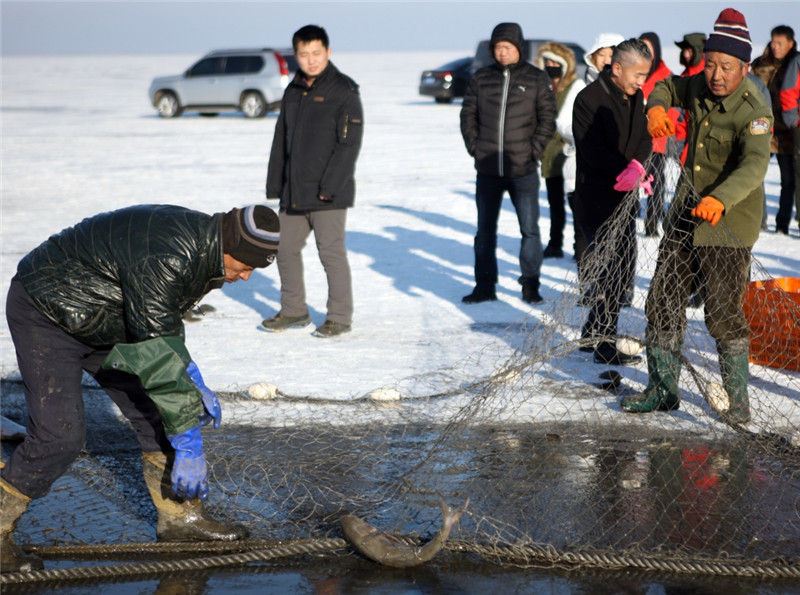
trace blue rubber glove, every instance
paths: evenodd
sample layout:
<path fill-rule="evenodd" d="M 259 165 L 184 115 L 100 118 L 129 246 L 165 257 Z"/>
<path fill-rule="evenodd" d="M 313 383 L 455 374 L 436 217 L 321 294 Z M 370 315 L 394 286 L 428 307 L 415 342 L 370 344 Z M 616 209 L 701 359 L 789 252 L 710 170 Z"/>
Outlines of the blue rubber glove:
<path fill-rule="evenodd" d="M 214 429 L 219 429 L 221 422 L 221 407 L 217 395 L 206 386 L 204 382 L 201 374 L 193 359 L 186 368 L 187 373 L 202 395 L 202 402 L 207 413 L 200 417 L 201 425 L 206 425 L 213 419 L 213 425 Z"/>
<path fill-rule="evenodd" d="M 207 469 L 203 449 L 202 438 L 199 425 L 181 434 L 169 436 L 168 438 L 175 451 L 175 458 L 171 474 L 171 488 L 175 495 L 182 498 L 197 498 L 204 500 L 208 497 L 209 491 L 207 479 Z"/>

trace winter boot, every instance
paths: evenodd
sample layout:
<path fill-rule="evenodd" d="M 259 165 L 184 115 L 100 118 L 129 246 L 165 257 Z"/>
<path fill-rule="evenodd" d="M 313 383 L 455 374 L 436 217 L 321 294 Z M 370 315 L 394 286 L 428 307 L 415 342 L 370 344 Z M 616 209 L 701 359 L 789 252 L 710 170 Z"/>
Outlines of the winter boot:
<path fill-rule="evenodd" d="M 642 394 L 623 397 L 620 404 L 623 411 L 641 413 L 656 411 L 668 411 L 678 409 L 679 405 L 679 393 L 678 380 L 681 368 L 680 353 L 676 351 L 671 351 L 655 346 L 647 346 L 648 385 Z"/>
<path fill-rule="evenodd" d="M 142 453 L 144 479 L 158 513 L 156 533 L 158 541 L 233 541 L 245 538 L 248 534 L 247 530 L 239 525 L 223 523 L 210 517 L 204 508 L 202 501 L 198 499 L 177 499 L 171 494 L 170 479 L 166 456 L 159 452 Z"/>
<path fill-rule="evenodd" d="M 527 303 L 534 304 L 540 303 L 544 300 L 539 293 L 540 283 L 539 279 L 537 277 L 522 285 L 522 300 Z"/>
<path fill-rule="evenodd" d="M 740 345 L 729 344 L 720 346 L 718 350 L 721 375 L 723 386 L 728 395 L 730 405 L 724 416 L 728 422 L 736 424 L 744 424 L 750 421 L 750 412 L 747 386 L 749 374 L 748 352 L 735 353 L 742 350 Z"/>
<path fill-rule="evenodd" d="M 43 569 L 43 562 L 39 558 L 24 553 L 14 541 L 12 535 L 18 520 L 27 509 L 32 500 L 0 478 L 0 572 L 29 572 Z"/>

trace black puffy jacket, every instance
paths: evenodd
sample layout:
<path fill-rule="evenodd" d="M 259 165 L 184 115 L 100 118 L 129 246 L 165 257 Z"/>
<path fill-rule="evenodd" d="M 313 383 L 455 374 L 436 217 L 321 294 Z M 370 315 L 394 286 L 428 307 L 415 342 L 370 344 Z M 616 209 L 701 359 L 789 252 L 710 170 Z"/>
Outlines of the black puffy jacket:
<path fill-rule="evenodd" d="M 461 113 L 461 131 L 468 153 L 474 158 L 476 170 L 481 174 L 513 178 L 521 177 L 535 172 L 548 142 L 553 138 L 557 111 L 555 97 L 548 74 L 524 61 L 505 67 L 496 63 L 481 69 L 473 75 L 463 101 Z"/>
<path fill-rule="evenodd" d="M 175 206 L 163 205 L 139 205 L 93 216 L 52 236 L 20 261 L 17 272 L 20 280 L 41 312 L 62 329 L 85 344 L 95 347 L 107 347 L 118 343 L 135 342 L 162 336 L 179 336 L 183 329 L 182 316 L 210 290 L 222 286 L 225 274 L 221 235 L 222 214 L 210 215 Z"/>
<path fill-rule="evenodd" d="M 309 88 L 303 79 L 303 74 L 300 70 L 284 92 L 270 154 L 266 187 L 267 199 L 280 198 L 280 210 L 292 212 L 348 208 L 353 206 L 355 198 L 355 168 L 362 141 L 363 127 L 363 112 L 357 85 L 350 78 L 339 72 L 331 62 Z M 321 194 L 326 200 L 319 200 Z"/>

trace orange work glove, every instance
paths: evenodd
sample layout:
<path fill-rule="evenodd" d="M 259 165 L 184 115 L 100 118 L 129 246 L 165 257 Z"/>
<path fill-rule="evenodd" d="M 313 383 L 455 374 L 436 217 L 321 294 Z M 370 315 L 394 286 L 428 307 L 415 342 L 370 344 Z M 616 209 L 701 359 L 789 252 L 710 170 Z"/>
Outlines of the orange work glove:
<path fill-rule="evenodd" d="M 657 105 L 647 110 L 648 124 L 648 131 L 653 138 L 672 136 L 675 134 L 675 126 L 672 120 L 667 116 L 667 112 L 663 106 Z"/>
<path fill-rule="evenodd" d="M 698 205 L 691 211 L 691 214 L 708 222 L 713 226 L 717 224 L 722 216 L 724 211 L 724 204 L 712 196 L 707 196 L 702 198 Z"/>

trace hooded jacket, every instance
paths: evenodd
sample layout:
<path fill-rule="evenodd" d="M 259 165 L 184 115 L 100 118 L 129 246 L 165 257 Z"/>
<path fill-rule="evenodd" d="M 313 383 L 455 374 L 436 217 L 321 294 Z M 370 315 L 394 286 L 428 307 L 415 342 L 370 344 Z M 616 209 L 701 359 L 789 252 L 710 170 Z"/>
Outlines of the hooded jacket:
<path fill-rule="evenodd" d="M 524 60 L 524 40 L 520 26 L 513 23 L 504 23 L 497 26 L 492 34 L 490 52 L 494 58 L 494 45 L 500 41 L 509 41 L 520 51 L 520 61 L 505 67 L 496 62 L 481 69 L 472 76 L 464 99 L 460 115 L 462 136 L 468 153 L 474 158 L 476 170 L 482 174 L 501 177 L 516 178 L 534 173 L 555 130 L 556 107 L 554 94 L 548 75 Z"/>
<path fill-rule="evenodd" d="M 590 83 L 597 79 L 599 72 L 595 66 L 591 59 L 592 55 L 599 50 L 608 47 L 612 48 L 625 40 L 621 34 L 615 33 L 609 33 L 600 33 L 595 39 L 591 45 L 589 50 L 584 54 L 583 58 L 588 67 L 584 79 L 585 83 Z"/>
<path fill-rule="evenodd" d="M 162 416 L 167 434 L 178 434 L 198 425 L 198 417 L 203 411 L 201 396 L 184 369 L 191 359 L 183 342 L 183 315 L 209 291 L 222 286 L 225 274 L 221 229 L 222 213 L 210 215 L 175 206 L 163 205 L 140 205 L 93 216 L 52 236 L 23 258 L 17 267 L 17 276 L 40 312 L 68 334 L 85 344 L 98 349 L 114 349 L 104 365 L 137 375 Z"/>
<path fill-rule="evenodd" d="M 576 73 L 574 52 L 568 47 L 554 41 L 550 41 L 541 45 L 537 53 L 536 62 L 537 67 L 544 70 L 545 66 L 545 60 L 549 59 L 560 64 L 562 68 L 562 75 L 557 84 L 557 89 L 555 93 L 557 113 L 557 121 L 561 114 L 567 97 L 577 78 Z M 557 130 L 547 146 L 541 163 L 542 178 L 548 178 L 562 175 L 566 156 L 563 151 L 565 145 L 568 141 Z M 571 110 L 571 105 L 567 108 Z"/>
<path fill-rule="evenodd" d="M 280 210 L 292 213 L 318 210 L 350 208 L 355 204 L 355 169 L 363 135 L 363 111 L 357 84 L 329 62 L 327 66 L 310 87 L 306 84 L 302 71 L 298 71 L 284 92 L 269 159 L 266 189 L 267 198 L 280 198 Z"/>

